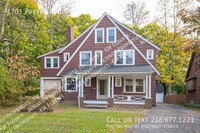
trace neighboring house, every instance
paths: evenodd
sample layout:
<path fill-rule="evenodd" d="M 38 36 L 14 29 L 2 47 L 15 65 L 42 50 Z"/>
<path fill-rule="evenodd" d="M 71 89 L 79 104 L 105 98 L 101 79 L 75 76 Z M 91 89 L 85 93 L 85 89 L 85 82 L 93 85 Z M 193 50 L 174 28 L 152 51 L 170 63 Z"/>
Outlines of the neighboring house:
<path fill-rule="evenodd" d="M 159 53 L 159 48 L 142 37 L 126 27 L 106 13 L 104 13 L 100 19 L 77 38 L 69 43 L 65 47 L 40 56 L 39 56 L 41 64 L 40 92 L 41 96 L 45 96 L 45 91 L 49 88 L 62 88 L 62 94 L 65 100 L 69 102 L 74 101 L 78 104 L 79 107 L 87 107 L 97 105 L 104 107 L 123 106 L 143 106 L 150 109 L 154 103 L 155 106 L 156 92 L 156 76 L 160 75 L 156 67 L 156 58 Z"/>
<path fill-rule="evenodd" d="M 187 71 L 186 80 L 185 79 L 186 83 L 186 88 L 188 92 L 188 102 L 194 104 L 200 104 L 200 53 L 194 53 L 193 51 L 190 61 L 189 66 Z"/>
<path fill-rule="evenodd" d="M 156 102 L 159 103 L 163 103 L 164 97 L 164 86 L 162 84 L 158 84 L 157 82 L 156 87 Z"/>

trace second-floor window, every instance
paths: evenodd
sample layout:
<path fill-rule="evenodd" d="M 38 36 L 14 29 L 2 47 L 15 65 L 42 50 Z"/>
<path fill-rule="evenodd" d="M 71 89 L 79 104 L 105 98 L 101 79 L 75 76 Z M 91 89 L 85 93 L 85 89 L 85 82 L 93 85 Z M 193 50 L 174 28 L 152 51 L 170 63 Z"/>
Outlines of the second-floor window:
<path fill-rule="evenodd" d="M 70 54 L 68 53 L 64 53 L 64 62 L 68 61 L 70 57 Z"/>
<path fill-rule="evenodd" d="M 115 65 L 134 65 L 134 58 L 135 54 L 134 56 L 134 50 L 119 50 L 115 51 Z"/>
<path fill-rule="evenodd" d="M 90 51 L 83 51 L 85 52 L 80 52 L 80 66 L 85 66 L 92 65 L 92 52 Z"/>
<path fill-rule="evenodd" d="M 45 68 L 59 68 L 59 57 L 45 57 Z"/>
<path fill-rule="evenodd" d="M 107 43 L 115 43 L 116 41 L 116 28 L 107 28 Z"/>
<path fill-rule="evenodd" d="M 147 50 L 147 59 L 154 59 L 154 50 Z"/>
<path fill-rule="evenodd" d="M 95 51 L 95 65 L 102 65 L 102 51 Z"/>
<path fill-rule="evenodd" d="M 95 29 L 95 43 L 104 43 L 104 29 L 102 28 L 97 28 L 99 29 Z"/>

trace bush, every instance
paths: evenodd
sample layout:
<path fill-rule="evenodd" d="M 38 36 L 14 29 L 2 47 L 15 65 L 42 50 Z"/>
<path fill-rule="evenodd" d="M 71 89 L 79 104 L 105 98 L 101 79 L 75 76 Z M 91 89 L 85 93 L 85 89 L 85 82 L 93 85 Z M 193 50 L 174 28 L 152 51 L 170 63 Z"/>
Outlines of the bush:
<path fill-rule="evenodd" d="M 184 106 L 194 108 L 196 108 L 200 109 L 200 104 L 193 104 L 188 103 L 184 104 Z"/>
<path fill-rule="evenodd" d="M 54 97 L 50 97 L 50 96 L 43 98 L 42 98 L 38 96 L 31 97 L 29 96 L 25 96 L 27 97 L 23 97 L 21 100 L 21 104 L 23 105 L 27 105 L 20 111 L 23 112 L 52 112 L 53 110 L 53 105 L 54 105 L 56 101 Z"/>

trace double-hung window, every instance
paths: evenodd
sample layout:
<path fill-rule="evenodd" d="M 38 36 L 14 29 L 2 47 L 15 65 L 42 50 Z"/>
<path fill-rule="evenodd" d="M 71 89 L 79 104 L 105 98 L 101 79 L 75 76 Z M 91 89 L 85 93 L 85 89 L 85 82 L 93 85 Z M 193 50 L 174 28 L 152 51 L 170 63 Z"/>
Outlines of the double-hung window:
<path fill-rule="evenodd" d="M 46 68 L 59 68 L 59 57 L 45 57 L 45 65 L 44 63 L 45 67 Z"/>
<path fill-rule="evenodd" d="M 95 65 L 102 65 L 102 51 L 95 51 Z"/>
<path fill-rule="evenodd" d="M 134 56 L 134 50 L 119 50 L 115 51 L 115 65 L 134 65 L 134 58 L 135 54 Z"/>
<path fill-rule="evenodd" d="M 86 77 L 85 80 L 85 86 L 89 87 L 90 85 L 91 87 L 91 78 L 90 77 Z"/>
<path fill-rule="evenodd" d="M 107 43 L 115 43 L 116 41 L 116 28 L 107 28 Z"/>
<path fill-rule="evenodd" d="M 95 43 L 104 43 L 104 28 L 97 28 L 99 29 L 95 29 Z"/>
<path fill-rule="evenodd" d="M 147 52 L 147 59 L 154 59 L 154 50 L 147 50 L 146 54 Z"/>
<path fill-rule="evenodd" d="M 90 51 L 83 51 L 85 52 L 80 52 L 80 66 L 85 66 L 92 65 L 92 52 Z"/>
<path fill-rule="evenodd" d="M 76 78 L 66 78 L 64 83 L 65 85 L 65 91 L 70 92 L 76 92 L 77 91 L 76 84 Z"/>
<path fill-rule="evenodd" d="M 64 62 L 68 61 L 70 57 L 70 54 L 68 53 L 64 53 Z"/>
<path fill-rule="evenodd" d="M 124 92 L 127 93 L 144 93 L 145 91 L 145 85 L 144 87 L 145 80 L 142 78 L 126 78 L 124 82 L 125 83 L 124 88 Z"/>

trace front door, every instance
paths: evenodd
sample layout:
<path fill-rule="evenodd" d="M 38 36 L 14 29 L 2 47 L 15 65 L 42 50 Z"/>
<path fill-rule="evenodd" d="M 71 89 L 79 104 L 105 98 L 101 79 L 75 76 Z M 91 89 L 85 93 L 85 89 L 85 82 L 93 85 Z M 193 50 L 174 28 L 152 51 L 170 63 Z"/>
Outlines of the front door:
<path fill-rule="evenodd" d="M 98 82 L 99 86 L 98 87 L 98 99 L 107 99 L 107 90 L 108 84 L 107 79 L 99 79 Z"/>

